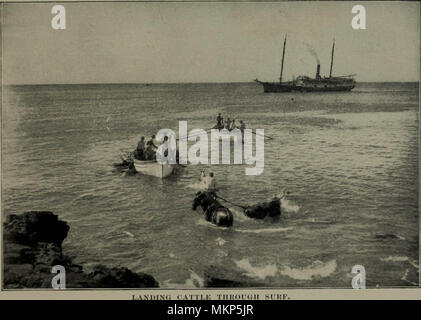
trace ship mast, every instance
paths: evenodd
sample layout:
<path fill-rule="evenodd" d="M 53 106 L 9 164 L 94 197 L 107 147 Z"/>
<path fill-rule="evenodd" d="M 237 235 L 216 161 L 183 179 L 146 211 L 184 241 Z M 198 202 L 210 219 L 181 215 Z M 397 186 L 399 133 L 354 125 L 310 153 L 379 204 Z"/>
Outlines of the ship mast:
<path fill-rule="evenodd" d="M 283 66 L 284 64 L 284 57 L 285 53 L 286 41 L 287 36 L 285 35 L 284 43 L 283 46 L 283 50 L 282 59 L 281 66 L 280 79 L 280 83 L 282 83 Z"/>
<path fill-rule="evenodd" d="M 334 54 L 335 40 L 334 38 L 333 43 L 331 56 L 331 60 L 330 73 L 329 77 L 332 77 L 333 60 Z"/>

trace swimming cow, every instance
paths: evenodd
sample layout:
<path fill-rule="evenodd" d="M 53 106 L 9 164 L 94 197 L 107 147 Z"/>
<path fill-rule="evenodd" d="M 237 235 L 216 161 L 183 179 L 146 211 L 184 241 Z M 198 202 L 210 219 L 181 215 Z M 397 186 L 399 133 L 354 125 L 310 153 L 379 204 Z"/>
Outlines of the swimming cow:
<path fill-rule="evenodd" d="M 270 218 L 274 220 L 279 219 L 281 214 L 281 209 L 280 198 L 276 197 L 269 202 L 265 202 L 259 203 L 255 205 L 247 207 L 247 208 L 243 210 L 245 215 L 251 218 L 258 219 Z"/>
<path fill-rule="evenodd" d="M 228 227 L 232 226 L 233 222 L 233 214 L 228 208 L 224 206 L 219 203 L 214 192 L 204 192 L 200 191 L 197 192 L 192 205 L 192 209 L 196 210 L 198 206 L 201 206 L 206 220 L 218 226 Z"/>
<path fill-rule="evenodd" d="M 283 199 L 290 193 L 284 189 L 282 194 L 276 194 L 270 202 L 265 202 L 259 203 L 255 205 L 244 208 L 244 214 L 250 218 L 259 219 L 269 218 L 273 220 L 279 220 L 281 213 L 281 199 Z"/>

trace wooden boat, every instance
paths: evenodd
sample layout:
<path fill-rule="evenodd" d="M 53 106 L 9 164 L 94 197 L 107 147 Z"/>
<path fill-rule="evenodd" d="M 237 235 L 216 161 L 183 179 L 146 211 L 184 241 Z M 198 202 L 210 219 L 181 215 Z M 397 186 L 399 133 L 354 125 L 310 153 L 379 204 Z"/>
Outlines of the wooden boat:
<path fill-rule="evenodd" d="M 169 176 L 173 173 L 176 166 L 176 164 L 161 164 L 154 160 L 146 160 L 148 161 L 133 159 L 134 166 L 137 172 L 141 173 L 142 174 L 153 176 L 160 178 L 165 178 Z"/>

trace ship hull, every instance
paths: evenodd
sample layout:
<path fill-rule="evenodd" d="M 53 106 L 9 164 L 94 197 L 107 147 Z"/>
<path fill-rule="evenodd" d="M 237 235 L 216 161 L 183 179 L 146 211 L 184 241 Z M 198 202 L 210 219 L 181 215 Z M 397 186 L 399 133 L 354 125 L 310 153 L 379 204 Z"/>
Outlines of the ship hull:
<path fill-rule="evenodd" d="M 329 92 L 348 91 L 352 90 L 355 86 L 355 81 L 353 78 L 343 77 L 326 77 L 322 78 L 319 74 L 319 64 L 317 70 L 316 78 L 311 78 L 304 76 L 297 77 L 295 83 L 294 90 L 305 92 Z"/>
<path fill-rule="evenodd" d="M 265 93 L 276 93 L 289 92 L 293 91 L 293 88 L 294 86 L 290 84 L 278 83 L 274 83 L 255 81 L 262 85 Z"/>
<path fill-rule="evenodd" d="M 280 93 L 297 91 L 300 92 L 334 92 L 347 91 L 351 91 L 355 86 L 354 84 L 340 85 L 313 84 L 306 85 L 306 84 L 302 85 L 294 84 L 283 84 L 275 83 L 259 82 L 263 87 L 265 93 Z"/>
<path fill-rule="evenodd" d="M 296 86 L 293 90 L 293 91 L 308 92 L 335 92 L 346 91 L 350 91 L 356 86 L 342 86 L 322 87 L 314 87 L 300 86 Z"/>

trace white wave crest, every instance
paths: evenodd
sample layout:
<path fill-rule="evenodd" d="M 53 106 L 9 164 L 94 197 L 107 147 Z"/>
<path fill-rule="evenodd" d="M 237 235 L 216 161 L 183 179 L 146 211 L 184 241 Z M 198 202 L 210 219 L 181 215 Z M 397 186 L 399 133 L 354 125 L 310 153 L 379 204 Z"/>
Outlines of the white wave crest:
<path fill-rule="evenodd" d="M 312 280 L 313 277 L 326 277 L 333 273 L 337 269 L 337 265 L 336 258 L 332 260 L 327 262 L 323 262 L 318 260 L 314 261 L 311 265 L 301 268 L 292 268 L 286 265 L 280 272 L 281 274 L 297 280 Z"/>
<path fill-rule="evenodd" d="M 132 233 L 127 231 L 123 231 L 123 233 L 132 238 L 136 237 L 132 234 Z"/>
<path fill-rule="evenodd" d="M 386 258 L 381 258 L 381 261 L 385 261 L 386 262 L 390 261 L 395 262 L 400 262 L 407 261 L 410 259 L 406 256 L 390 256 Z"/>
<path fill-rule="evenodd" d="M 204 287 L 204 279 L 202 278 L 196 273 L 192 270 L 190 270 L 190 278 L 189 278 L 184 282 L 186 283 L 177 283 L 171 282 L 171 279 L 163 281 L 161 287 L 164 288 L 186 289 L 188 289 L 200 288 Z"/>
<path fill-rule="evenodd" d="M 404 274 L 401 278 L 401 280 L 405 281 L 411 284 L 412 285 L 418 286 L 418 284 L 407 279 L 408 275 L 410 270 L 408 269 L 407 268 Z"/>
<path fill-rule="evenodd" d="M 419 269 L 419 265 L 418 261 L 408 258 L 410 257 L 404 256 L 390 256 L 386 258 L 382 258 L 379 260 L 386 262 L 403 262 L 407 261 L 410 265 L 417 269 Z"/>
<path fill-rule="evenodd" d="M 201 219 L 197 221 L 196 224 L 197 225 L 213 228 L 220 230 L 231 230 L 229 229 L 231 228 L 227 227 L 218 226 L 214 224 L 203 219 Z"/>
<path fill-rule="evenodd" d="M 282 227 L 278 228 L 273 228 L 257 229 L 235 230 L 242 233 L 257 233 L 255 234 L 264 233 L 283 232 L 292 230 L 295 228 L 291 227 L 287 227 L 283 228 Z"/>
<path fill-rule="evenodd" d="M 245 259 L 240 260 L 235 262 L 238 267 L 246 271 L 245 275 L 253 278 L 257 278 L 263 280 L 268 277 L 272 277 L 276 275 L 278 271 L 278 270 L 275 264 L 269 264 L 264 266 L 256 267 L 252 266 L 249 260 L 245 258 Z"/>

